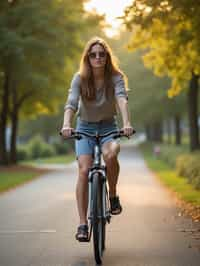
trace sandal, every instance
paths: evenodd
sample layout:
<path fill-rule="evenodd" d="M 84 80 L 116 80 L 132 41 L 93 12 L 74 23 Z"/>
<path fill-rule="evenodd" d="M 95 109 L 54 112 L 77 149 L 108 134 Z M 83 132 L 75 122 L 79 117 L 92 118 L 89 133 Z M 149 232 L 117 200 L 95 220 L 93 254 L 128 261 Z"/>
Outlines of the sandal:
<path fill-rule="evenodd" d="M 119 197 L 117 196 L 113 196 L 115 197 L 110 198 L 111 214 L 116 215 L 120 214 L 122 211 L 122 207 L 120 203 Z"/>
<path fill-rule="evenodd" d="M 76 240 L 78 240 L 80 242 L 88 242 L 88 225 L 86 224 L 84 225 L 82 225 L 78 226 L 76 235 L 75 236 Z"/>

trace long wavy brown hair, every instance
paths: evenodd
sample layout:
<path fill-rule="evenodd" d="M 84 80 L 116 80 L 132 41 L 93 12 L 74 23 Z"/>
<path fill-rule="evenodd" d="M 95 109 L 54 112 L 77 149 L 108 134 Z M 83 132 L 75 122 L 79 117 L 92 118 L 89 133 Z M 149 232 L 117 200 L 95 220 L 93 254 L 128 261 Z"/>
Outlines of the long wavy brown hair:
<path fill-rule="evenodd" d="M 125 86 L 127 89 L 127 78 L 118 65 L 118 59 L 114 56 L 112 51 L 110 47 L 106 42 L 105 40 L 99 37 L 94 37 L 88 41 L 83 52 L 80 64 L 79 72 L 81 79 L 81 95 L 83 99 L 90 100 L 94 100 L 96 97 L 96 90 L 94 84 L 94 79 L 91 64 L 90 66 L 89 56 L 88 56 L 93 46 L 97 44 L 101 45 L 105 51 L 107 55 L 106 59 L 104 79 L 104 83 L 106 91 L 106 97 L 108 98 L 113 96 L 114 94 L 114 85 L 112 81 L 113 74 L 114 75 L 120 74 L 123 76 L 126 86 Z"/>

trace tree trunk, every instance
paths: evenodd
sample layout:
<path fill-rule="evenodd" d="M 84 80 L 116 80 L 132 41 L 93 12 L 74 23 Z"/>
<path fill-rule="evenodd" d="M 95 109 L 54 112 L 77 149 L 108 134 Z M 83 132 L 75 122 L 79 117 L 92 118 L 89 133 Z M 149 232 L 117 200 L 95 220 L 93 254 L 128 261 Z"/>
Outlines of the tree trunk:
<path fill-rule="evenodd" d="M 12 123 L 11 140 L 10 155 L 9 162 L 12 164 L 16 164 L 17 160 L 17 154 L 16 143 L 17 135 L 18 119 L 18 108 L 16 108 L 16 105 L 13 109 L 13 111 L 11 115 L 11 125 Z"/>
<path fill-rule="evenodd" d="M 145 125 L 145 131 L 147 140 L 150 141 L 151 139 L 151 130 L 149 125 Z"/>
<path fill-rule="evenodd" d="M 0 164 L 3 165 L 7 165 L 8 163 L 7 153 L 6 148 L 6 128 L 8 116 L 9 97 L 9 75 L 7 71 L 5 71 L 5 76 L 2 95 L 1 101 L 2 107 L 0 113 Z"/>
<path fill-rule="evenodd" d="M 9 162 L 12 164 L 16 164 L 17 160 L 17 155 L 16 142 L 17 136 L 18 118 L 19 106 L 17 100 L 17 92 L 16 87 L 17 89 L 16 83 L 13 79 L 12 86 L 12 91 L 11 89 L 12 96 L 12 110 L 10 114 L 11 116 L 11 135 L 10 144 L 11 142 L 9 157 Z"/>
<path fill-rule="evenodd" d="M 189 125 L 190 143 L 190 150 L 193 151 L 199 149 L 199 139 L 198 120 L 198 80 L 199 76 L 198 76 L 193 73 L 189 88 L 188 95 L 188 107 L 189 121 Z"/>
<path fill-rule="evenodd" d="M 11 119 L 11 137 L 10 141 L 11 145 L 10 150 L 9 162 L 13 164 L 16 164 L 17 160 L 17 133 L 19 117 L 19 111 L 23 104 L 26 99 L 32 95 L 33 91 L 28 91 L 21 96 L 21 99 L 17 94 L 17 83 L 14 79 L 12 82 L 12 91 L 11 89 L 12 97 L 12 109 L 10 113 Z"/>
<path fill-rule="evenodd" d="M 160 142 L 164 141 L 163 140 L 163 134 L 162 123 L 159 121 L 158 121 L 154 123 L 154 140 Z"/>
<path fill-rule="evenodd" d="M 171 120 L 169 119 L 168 118 L 166 123 L 167 127 L 167 135 L 168 139 L 167 137 L 167 143 L 170 144 L 172 143 L 172 135 L 171 124 Z"/>
<path fill-rule="evenodd" d="M 180 145 L 181 143 L 181 129 L 180 124 L 181 120 L 179 115 L 175 115 L 174 119 L 175 127 L 175 141 L 176 145 Z"/>

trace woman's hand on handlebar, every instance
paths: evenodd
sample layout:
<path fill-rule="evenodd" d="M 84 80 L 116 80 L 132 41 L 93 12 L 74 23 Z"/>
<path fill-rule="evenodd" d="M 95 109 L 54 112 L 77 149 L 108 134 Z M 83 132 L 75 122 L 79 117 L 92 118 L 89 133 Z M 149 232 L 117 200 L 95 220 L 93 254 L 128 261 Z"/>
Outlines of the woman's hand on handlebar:
<path fill-rule="evenodd" d="M 63 126 L 60 132 L 64 138 L 68 138 L 71 137 L 73 132 L 74 132 L 74 128 L 73 128 L 69 126 Z"/>
<path fill-rule="evenodd" d="M 124 133 L 124 136 L 125 134 L 128 138 L 129 137 L 135 133 L 135 131 L 131 125 L 129 124 L 125 125 L 124 126 L 122 129 Z"/>

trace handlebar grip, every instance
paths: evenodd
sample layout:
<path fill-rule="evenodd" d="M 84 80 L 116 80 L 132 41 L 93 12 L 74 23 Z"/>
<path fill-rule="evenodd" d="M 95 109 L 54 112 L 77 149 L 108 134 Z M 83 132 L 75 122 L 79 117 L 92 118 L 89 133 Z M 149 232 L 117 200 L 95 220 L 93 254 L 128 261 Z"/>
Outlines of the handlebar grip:
<path fill-rule="evenodd" d="M 75 133 L 75 132 L 72 131 L 72 132 L 71 136 L 65 138 L 68 139 L 74 139 L 74 138 L 78 140 L 79 140 L 83 137 L 81 136 L 80 135 Z M 63 137 L 63 135 L 61 131 L 60 130 L 59 135 Z"/>
<path fill-rule="evenodd" d="M 127 136 L 125 135 L 123 130 L 121 130 L 118 132 L 120 133 L 112 137 L 115 139 L 116 139 L 123 136 L 129 138 L 131 137 L 129 136 Z M 136 132 L 137 131 L 133 129 L 133 131 L 132 135 L 134 135 Z"/>

